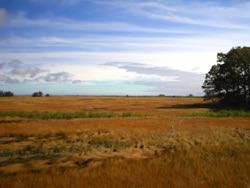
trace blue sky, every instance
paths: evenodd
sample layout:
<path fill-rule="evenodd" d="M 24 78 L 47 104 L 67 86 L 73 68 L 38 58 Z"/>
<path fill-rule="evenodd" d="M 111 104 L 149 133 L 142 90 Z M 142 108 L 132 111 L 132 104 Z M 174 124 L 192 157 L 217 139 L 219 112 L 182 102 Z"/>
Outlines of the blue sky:
<path fill-rule="evenodd" d="M 157 95 L 161 93 L 168 95 L 186 95 L 191 93 L 195 95 L 203 95 L 201 86 L 204 79 L 204 75 L 216 61 L 216 53 L 225 52 L 236 46 L 250 46 L 250 2 L 246 0 L 218 0 L 214 1 L 192 0 L 148 0 L 70 0 L 0 0 L 0 89 L 13 91 L 17 94 L 29 94 L 39 90 L 53 94 L 111 95 Z"/>

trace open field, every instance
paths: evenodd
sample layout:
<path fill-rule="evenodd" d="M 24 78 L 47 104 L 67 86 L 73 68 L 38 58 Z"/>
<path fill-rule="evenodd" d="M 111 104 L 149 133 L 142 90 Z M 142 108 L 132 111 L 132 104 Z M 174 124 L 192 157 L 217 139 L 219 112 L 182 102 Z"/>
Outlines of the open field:
<path fill-rule="evenodd" d="M 229 111 L 213 112 L 207 107 L 211 106 L 201 98 L 175 97 L 88 97 L 69 96 L 65 97 L 12 97 L 0 98 L 0 187 L 41 187 L 120 187 L 250 187 L 250 117 L 249 112 Z"/>

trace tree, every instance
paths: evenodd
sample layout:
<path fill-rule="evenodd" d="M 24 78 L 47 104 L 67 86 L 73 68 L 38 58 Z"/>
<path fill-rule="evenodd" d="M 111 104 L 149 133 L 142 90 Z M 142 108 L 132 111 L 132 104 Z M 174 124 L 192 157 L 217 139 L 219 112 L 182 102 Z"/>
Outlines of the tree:
<path fill-rule="evenodd" d="M 40 90 L 38 93 L 39 98 L 40 97 L 44 96 L 43 95 L 43 94 Z"/>
<path fill-rule="evenodd" d="M 44 94 L 40 91 L 38 92 L 34 92 L 32 95 L 32 97 L 42 97 L 43 95 Z"/>
<path fill-rule="evenodd" d="M 212 66 L 210 70 L 206 75 L 205 80 L 202 87 L 206 95 L 205 96 L 209 99 L 218 98 L 222 103 L 230 105 L 245 104 L 249 103 L 250 97 L 250 47 L 238 47 L 236 48 L 232 48 L 227 54 L 221 53 L 217 53 L 217 64 Z"/>
<path fill-rule="evenodd" d="M 7 97 L 14 96 L 14 93 L 10 91 L 0 91 L 0 97 Z"/>
<path fill-rule="evenodd" d="M 6 91 L 4 94 L 4 95 L 9 97 L 10 96 L 14 96 L 13 92 L 9 91 Z"/>

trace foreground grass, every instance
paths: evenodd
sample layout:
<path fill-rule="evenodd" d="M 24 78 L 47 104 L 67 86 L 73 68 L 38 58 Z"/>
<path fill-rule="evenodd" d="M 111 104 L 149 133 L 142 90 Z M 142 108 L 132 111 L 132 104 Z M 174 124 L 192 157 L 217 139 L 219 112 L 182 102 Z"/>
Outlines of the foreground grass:
<path fill-rule="evenodd" d="M 216 117 L 214 118 L 223 117 L 250 117 L 250 111 L 238 110 L 220 110 L 218 111 L 201 112 L 196 112 L 189 114 L 188 115 L 188 116 L 201 117 Z"/>
<path fill-rule="evenodd" d="M 0 187 L 4 188 L 9 187 L 22 188 L 27 187 L 34 188 L 52 187 L 56 188 L 69 187 L 75 188 L 80 187 L 104 187 L 108 188 L 119 187 L 201 187 L 248 187 L 250 183 L 250 155 L 248 145 L 237 145 L 233 146 L 212 146 L 204 148 L 197 147 L 190 150 L 181 150 L 173 152 L 168 151 L 157 157 L 149 159 L 142 159 L 138 160 L 132 159 L 123 159 L 115 158 L 106 160 L 100 165 L 94 168 L 53 169 L 48 171 L 44 171 L 33 173 L 24 173 L 14 176 L 0 177 Z"/>
<path fill-rule="evenodd" d="M 145 113 L 133 112 L 120 112 L 122 113 L 114 112 L 50 112 L 46 111 L 44 112 L 34 111 L 30 112 L 20 111 L 10 111 L 6 112 L 0 112 L 0 117 L 19 117 L 23 118 L 40 119 L 64 119 L 83 118 L 103 118 L 122 117 L 145 117 L 149 115 Z"/>
<path fill-rule="evenodd" d="M 189 134 L 185 131 L 177 131 L 169 130 L 152 133 L 151 131 L 141 135 L 137 134 L 133 136 L 127 132 L 119 134 L 103 129 L 75 134 L 60 133 L 44 135 L 15 135 L 0 138 L 0 145 L 2 149 L 0 153 L 0 188 L 20 188 L 67 187 L 71 188 L 86 187 L 95 188 L 104 187 L 108 188 L 123 187 L 217 187 L 244 187 L 248 188 L 250 183 L 250 140 L 249 129 L 237 128 L 232 129 L 224 128 L 212 128 L 204 132 L 197 130 L 195 135 Z"/>

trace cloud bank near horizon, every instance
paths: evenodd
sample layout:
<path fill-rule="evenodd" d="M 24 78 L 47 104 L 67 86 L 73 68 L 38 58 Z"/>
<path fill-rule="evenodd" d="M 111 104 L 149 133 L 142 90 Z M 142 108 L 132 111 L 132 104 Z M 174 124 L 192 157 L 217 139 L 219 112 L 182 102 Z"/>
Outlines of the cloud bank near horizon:
<path fill-rule="evenodd" d="M 98 77 L 87 80 L 88 76 L 84 78 L 75 71 L 82 68 L 77 65 L 71 65 L 70 72 L 54 72 L 47 67 L 40 68 L 37 66 L 31 66 L 18 60 L 11 60 L 13 61 L 0 63 L 0 67 L 2 71 L 0 75 L 0 84 L 37 84 L 41 83 L 45 84 L 66 83 L 81 84 L 81 86 L 88 85 L 98 85 L 102 82 L 114 82 L 113 78 L 104 74 L 102 75 L 98 74 L 99 69 L 106 70 L 104 71 L 110 75 L 115 70 L 119 70 L 122 74 L 118 74 L 115 81 L 119 84 L 125 83 L 129 86 L 143 86 L 147 88 L 144 92 L 148 95 L 159 93 L 165 93 L 169 95 L 181 95 L 190 93 L 200 95 L 203 93 L 194 92 L 200 88 L 200 84 L 203 80 L 203 74 L 194 73 L 171 69 L 171 68 L 151 66 L 144 64 L 129 62 L 108 62 L 95 66 L 91 67 L 89 74 L 98 75 Z M 112 95 L 112 92 L 108 93 Z"/>

